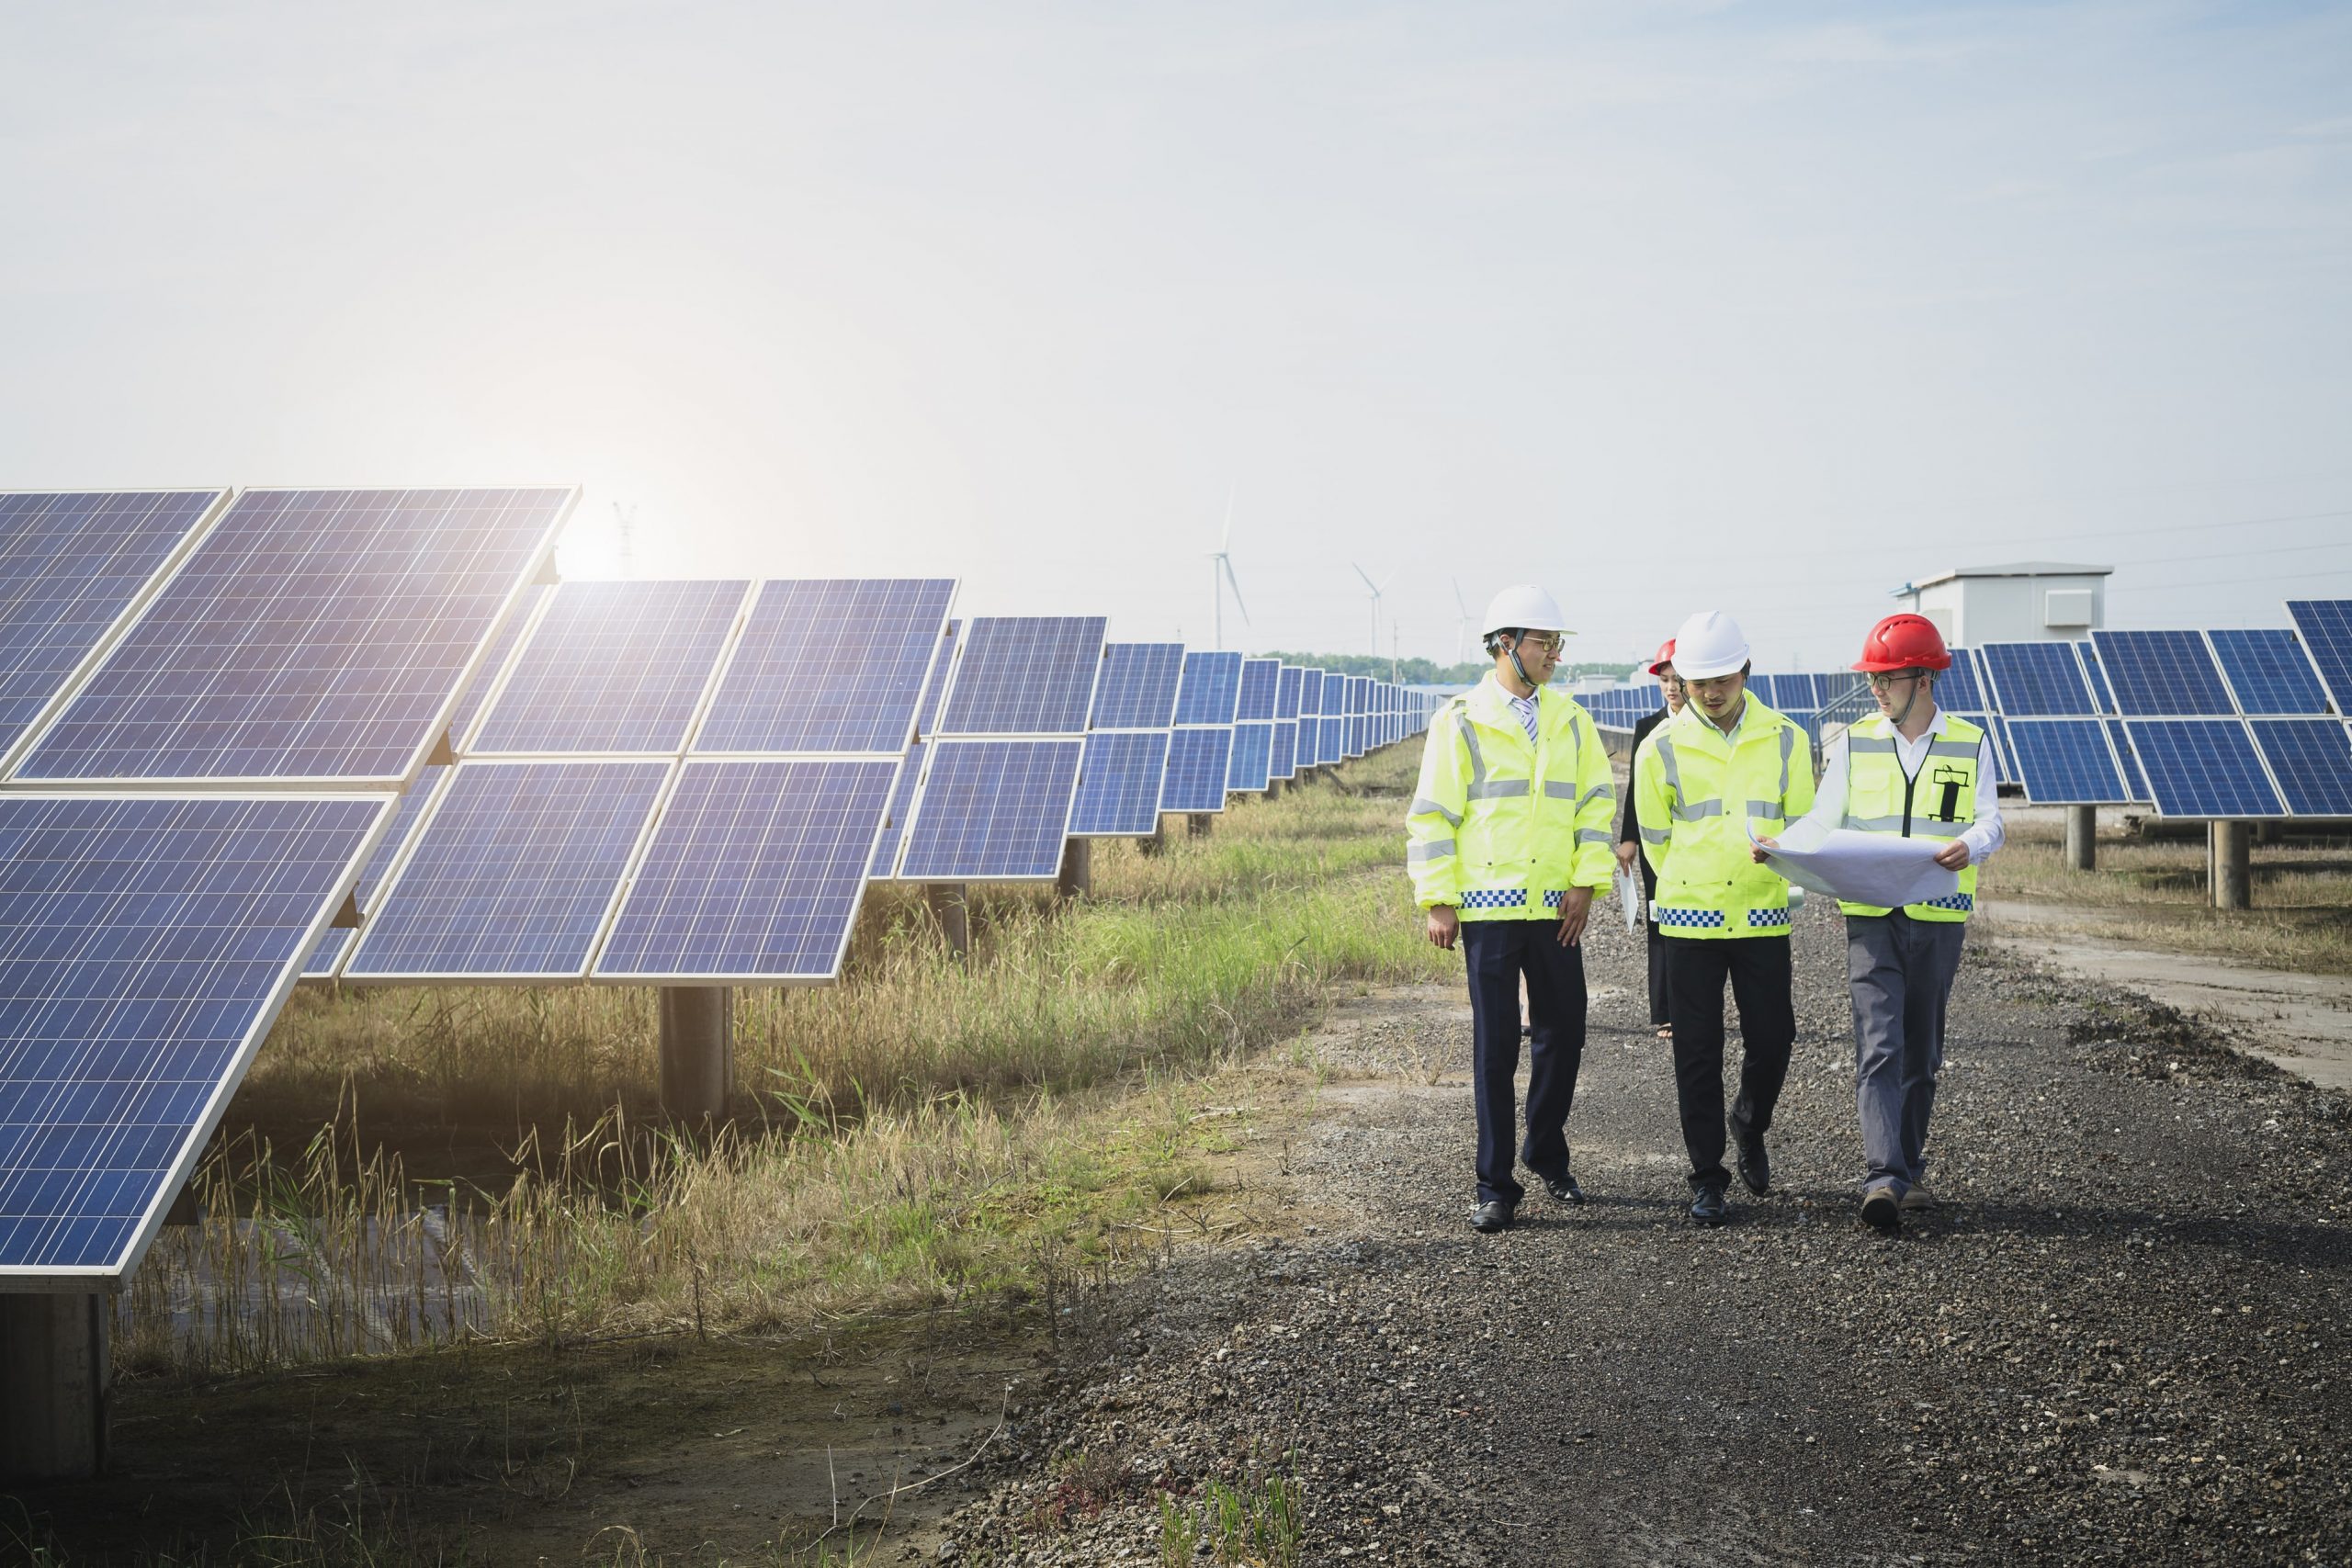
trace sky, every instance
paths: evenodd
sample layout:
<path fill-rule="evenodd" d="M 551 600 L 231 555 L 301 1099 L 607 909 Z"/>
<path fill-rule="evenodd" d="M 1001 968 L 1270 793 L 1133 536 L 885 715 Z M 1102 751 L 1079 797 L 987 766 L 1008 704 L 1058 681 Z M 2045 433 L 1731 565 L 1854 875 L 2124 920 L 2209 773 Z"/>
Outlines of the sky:
<path fill-rule="evenodd" d="M 1211 560 L 1225 525 L 1249 619 L 1226 603 L 1226 647 L 1369 652 L 1375 634 L 1362 570 L 1385 585 L 1378 650 L 1452 660 L 1489 594 L 1519 581 L 1548 586 L 1574 623 L 1570 659 L 1633 659 L 1702 607 L 1736 615 L 1767 669 L 1841 665 L 1895 586 L 1946 568 L 2031 558 L 2111 563 L 2110 626 L 2285 625 L 2281 597 L 2352 592 L 2352 6 L 2165 3 L 1021 6 L 17 6 L 0 16 L 10 91 L 0 102 L 0 489 L 579 482 L 585 490 L 559 556 L 567 576 L 958 575 L 962 614 L 1108 614 L 1114 636 L 1212 643 Z"/>

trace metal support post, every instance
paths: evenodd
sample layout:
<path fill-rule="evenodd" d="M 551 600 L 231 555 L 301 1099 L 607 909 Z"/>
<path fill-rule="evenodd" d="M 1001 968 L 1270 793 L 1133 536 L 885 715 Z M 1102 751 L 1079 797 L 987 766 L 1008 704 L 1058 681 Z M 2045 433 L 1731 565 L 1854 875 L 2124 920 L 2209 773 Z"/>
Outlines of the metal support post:
<path fill-rule="evenodd" d="M 1139 852 L 1146 856 L 1157 856 L 1163 852 L 1166 847 L 1165 818 L 1156 818 L 1154 829 L 1149 836 L 1136 840 Z"/>
<path fill-rule="evenodd" d="M 105 1468 L 109 1384 L 109 1301 L 98 1293 L 0 1293 L 0 1482 L 83 1480 L 97 1477 Z"/>
<path fill-rule="evenodd" d="M 1214 819 L 1214 813 L 1190 813 L 1187 817 L 1187 830 L 1189 836 L 1198 838 L 1209 836 Z"/>
<path fill-rule="evenodd" d="M 960 884 L 931 884 L 926 888 L 926 900 L 942 931 L 944 943 L 951 957 L 960 962 L 967 956 L 969 944 L 967 887 Z"/>
<path fill-rule="evenodd" d="M 731 1080 L 731 989 L 725 987 L 664 987 L 659 992 L 661 1091 L 664 1110 L 673 1119 L 688 1121 L 723 1118 Z"/>
<path fill-rule="evenodd" d="M 2066 807 L 2064 845 L 2065 865 L 2069 870 L 2087 873 L 2096 869 L 2096 828 L 2097 807 L 2087 805 L 2078 805 Z"/>
<path fill-rule="evenodd" d="M 1080 838 L 1067 839 L 1056 886 L 1057 897 L 1067 900 L 1083 897 L 1091 891 L 1091 840 Z"/>
<path fill-rule="evenodd" d="M 2250 848 L 2252 825 L 2244 821 L 2217 821 L 2211 825 L 2212 836 L 2211 856 L 2215 874 L 2212 883 L 2214 907 L 2225 909 L 2245 909 L 2251 907 Z"/>

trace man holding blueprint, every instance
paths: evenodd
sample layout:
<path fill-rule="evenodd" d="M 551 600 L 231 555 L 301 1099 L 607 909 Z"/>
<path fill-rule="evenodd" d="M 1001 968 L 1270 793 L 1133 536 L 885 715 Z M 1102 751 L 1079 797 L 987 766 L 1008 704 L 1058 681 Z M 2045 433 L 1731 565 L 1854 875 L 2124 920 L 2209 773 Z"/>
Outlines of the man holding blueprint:
<path fill-rule="evenodd" d="M 1794 883 L 1837 896 L 1846 916 L 1857 1066 L 1857 1100 L 1867 1163 L 1861 1213 L 1865 1221 L 1884 1233 L 1899 1229 L 1903 1211 L 1928 1207 L 1925 1150 L 1942 1055 L 1943 1023 L 1981 865 L 2004 841 L 1992 753 L 1984 730 L 1939 709 L 1932 695 L 1938 676 L 1952 660 L 1934 624 L 1907 612 L 1884 617 L 1871 630 L 1854 670 L 1867 673 L 1879 709 L 1829 748 L 1811 812 L 1751 852 Z"/>

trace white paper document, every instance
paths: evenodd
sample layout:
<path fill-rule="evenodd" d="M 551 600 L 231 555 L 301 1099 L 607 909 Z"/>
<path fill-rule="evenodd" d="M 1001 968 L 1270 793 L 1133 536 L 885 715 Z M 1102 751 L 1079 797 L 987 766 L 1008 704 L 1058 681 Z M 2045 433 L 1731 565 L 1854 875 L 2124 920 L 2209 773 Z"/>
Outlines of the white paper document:
<path fill-rule="evenodd" d="M 1769 863 L 1793 885 L 1856 903 L 1892 908 L 1949 897 L 1957 891 L 1960 873 L 1936 864 L 1932 857 L 1945 847 L 1941 842 L 1838 829 L 1825 830 L 1800 823 L 1788 827 L 1766 851 Z"/>
<path fill-rule="evenodd" d="M 1613 874 L 1615 894 L 1622 908 L 1627 934 L 1633 934 L 1639 927 L 1642 917 L 1637 874 L 1620 866 Z"/>

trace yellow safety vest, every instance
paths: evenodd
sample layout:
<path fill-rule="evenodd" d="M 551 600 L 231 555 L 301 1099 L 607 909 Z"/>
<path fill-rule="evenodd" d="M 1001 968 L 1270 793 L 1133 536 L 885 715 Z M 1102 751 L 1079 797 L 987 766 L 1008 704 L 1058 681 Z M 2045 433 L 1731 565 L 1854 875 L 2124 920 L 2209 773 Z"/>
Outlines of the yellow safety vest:
<path fill-rule="evenodd" d="M 1905 777 L 1901 765 L 1894 725 L 1882 714 L 1857 722 L 1847 733 L 1848 779 L 1842 828 L 1949 843 L 1974 820 L 1983 729 L 1947 713 L 1939 716 L 1942 730 L 1932 739 L 1917 778 Z M 1922 921 L 1965 922 L 1973 909 L 1978 868 L 1973 863 L 1961 872 L 1957 892 L 1946 897 L 1904 907 L 1907 916 Z M 1884 916 L 1889 909 L 1841 900 L 1840 908 L 1847 915 Z"/>
<path fill-rule="evenodd" d="M 1431 719 L 1407 824 L 1407 863 L 1420 907 L 1453 906 L 1464 921 L 1556 918 L 1566 888 L 1607 886 L 1614 868 L 1611 826 L 1614 809 L 1612 778 L 1604 747 L 1587 711 L 1564 693 L 1546 688 L 1537 694 L 1538 739 L 1532 743 L 1508 694 L 1491 674 L 1471 691 L 1446 703 Z"/>
<path fill-rule="evenodd" d="M 1651 911 L 1664 935 L 1680 938 L 1720 939 L 1784 935 L 1790 931 L 1789 886 L 1778 873 L 1752 858 L 1750 837 L 1770 837 L 1810 809 L 1815 791 L 1809 739 L 1792 721 L 1764 705 L 1749 692 L 1736 746 L 1692 705 L 1652 731 L 1637 756 L 1635 806 L 1643 848 L 1658 877 Z"/>

